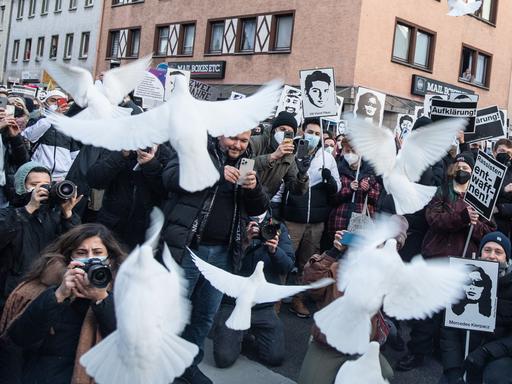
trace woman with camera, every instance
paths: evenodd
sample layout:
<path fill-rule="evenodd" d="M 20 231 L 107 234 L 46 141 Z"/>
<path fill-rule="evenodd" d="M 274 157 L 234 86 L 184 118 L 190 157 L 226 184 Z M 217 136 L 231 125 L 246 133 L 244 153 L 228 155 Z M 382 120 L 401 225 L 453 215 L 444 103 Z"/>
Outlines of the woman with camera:
<path fill-rule="evenodd" d="M 41 257 L 35 261 L 30 272 L 8 298 L 0 323 L 0 382 L 42 383 L 63 384 L 92 382 L 78 362 L 80 357 L 100 340 L 115 330 L 116 324 L 112 291 L 112 279 L 126 255 L 108 229 L 102 225 L 92 223 L 78 226 L 67 232 L 46 248 Z"/>

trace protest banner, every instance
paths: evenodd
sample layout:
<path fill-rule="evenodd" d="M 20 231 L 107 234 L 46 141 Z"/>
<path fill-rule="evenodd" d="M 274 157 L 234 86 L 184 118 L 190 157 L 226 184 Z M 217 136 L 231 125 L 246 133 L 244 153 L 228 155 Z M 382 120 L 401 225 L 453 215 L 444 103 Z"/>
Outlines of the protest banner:
<path fill-rule="evenodd" d="M 318 69 L 300 70 L 300 80 L 302 95 L 303 118 L 316 117 L 338 116 L 338 109 L 336 95 L 336 91 L 334 72 L 334 68 L 322 68 Z"/>
<path fill-rule="evenodd" d="M 465 133 L 464 138 L 465 143 L 472 143 L 472 142 L 501 137 L 505 137 L 503 127 L 502 117 L 497 105 L 477 110 L 477 115 L 475 123 L 475 133 Z"/>
<path fill-rule="evenodd" d="M 213 90 L 212 86 L 209 85 L 196 80 L 190 80 L 189 84 L 189 88 L 191 95 L 200 100 L 213 100 Z"/>
<path fill-rule="evenodd" d="M 165 72 L 158 69 L 150 68 L 145 74 L 144 78 L 134 90 L 134 96 L 142 98 L 144 108 L 151 108 L 160 104 L 164 101 L 165 86 Z"/>
<path fill-rule="evenodd" d="M 358 87 L 354 109 L 354 117 L 360 118 L 382 127 L 386 95 L 382 93 L 362 87 Z"/>
<path fill-rule="evenodd" d="M 433 99 L 442 100 L 448 100 L 448 95 L 430 94 L 426 94 L 424 98 L 423 111 L 423 116 L 430 117 L 431 104 Z"/>
<path fill-rule="evenodd" d="M 470 330 L 488 332 L 494 332 L 496 321 L 497 293 L 499 264 L 495 262 L 480 260 L 450 257 L 450 265 L 465 265 L 468 270 L 468 278 L 467 283 L 463 287 L 465 295 L 459 302 L 446 308 L 445 317 L 445 326 L 448 327 Z"/>
<path fill-rule="evenodd" d="M 37 94 L 38 89 L 37 87 L 33 87 L 21 85 L 13 85 L 11 88 L 11 93 L 17 95 L 30 97 L 35 98 Z"/>
<path fill-rule="evenodd" d="M 448 118 L 468 118 L 468 124 L 465 131 L 467 133 L 474 133 L 477 113 L 478 95 L 460 95 L 451 100 L 445 100 L 434 98 L 431 99 L 430 117 L 432 121 L 436 121 Z"/>
<path fill-rule="evenodd" d="M 503 182 L 507 167 L 483 152 L 479 151 L 467 190 L 464 197 L 464 201 L 473 206 L 480 215 L 490 220 Z"/>
<path fill-rule="evenodd" d="M 283 88 L 277 107 L 275 115 L 279 114 L 280 112 L 285 111 L 291 113 L 295 118 L 299 126 L 302 122 L 302 104 L 302 90 L 286 85 Z"/>

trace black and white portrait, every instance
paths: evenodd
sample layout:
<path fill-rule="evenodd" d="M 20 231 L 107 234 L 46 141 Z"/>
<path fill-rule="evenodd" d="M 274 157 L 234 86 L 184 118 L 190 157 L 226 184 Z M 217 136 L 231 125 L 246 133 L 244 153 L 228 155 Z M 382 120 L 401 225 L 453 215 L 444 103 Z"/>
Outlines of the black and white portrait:
<path fill-rule="evenodd" d="M 461 300 L 450 307 L 446 309 L 446 314 L 445 325 L 451 327 L 490 332 L 493 332 L 495 325 L 495 318 L 497 299 L 498 263 L 480 260 L 473 260 L 457 258 L 450 258 L 450 263 L 464 264 L 467 267 L 468 277 L 462 288 L 463 292 Z"/>
<path fill-rule="evenodd" d="M 398 114 L 397 117 L 397 121 L 395 129 L 395 134 L 398 139 L 403 140 L 404 140 L 411 131 L 415 121 L 415 116 L 407 114 Z"/>
<path fill-rule="evenodd" d="M 338 109 L 335 89 L 334 70 L 331 68 L 321 68 L 323 69 L 305 70 L 300 71 L 300 76 L 301 88 L 303 95 L 303 114 L 304 118 L 312 117 L 333 116 L 338 116 Z"/>
<path fill-rule="evenodd" d="M 302 123 L 302 93 L 300 89 L 285 85 L 281 94 L 280 98 L 276 112 L 276 117 L 280 112 L 285 111 L 291 113 L 297 121 L 298 126 Z"/>
<path fill-rule="evenodd" d="M 418 106 L 415 106 L 415 113 L 414 111 L 415 120 L 419 119 L 420 117 L 424 116 L 424 106 L 422 105 Z"/>
<path fill-rule="evenodd" d="M 354 113 L 354 117 L 362 118 L 379 126 L 382 126 L 386 95 L 376 91 L 361 87 L 359 87 L 357 92 Z"/>
<path fill-rule="evenodd" d="M 338 121 L 337 128 L 336 136 L 341 135 L 345 135 L 347 131 L 348 127 L 348 122 L 349 121 L 342 119 Z"/>
<path fill-rule="evenodd" d="M 431 100 L 433 99 L 448 100 L 448 96 L 446 95 L 439 95 L 427 94 L 429 95 L 425 95 L 423 109 L 424 107 L 423 115 L 430 118 Z"/>

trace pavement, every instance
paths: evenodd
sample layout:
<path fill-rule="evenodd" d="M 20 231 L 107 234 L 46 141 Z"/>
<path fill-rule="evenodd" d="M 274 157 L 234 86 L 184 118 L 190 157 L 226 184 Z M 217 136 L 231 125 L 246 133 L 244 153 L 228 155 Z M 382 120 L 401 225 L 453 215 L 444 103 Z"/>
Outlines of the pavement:
<path fill-rule="evenodd" d="M 283 322 L 286 334 L 286 347 L 287 355 L 283 364 L 278 367 L 267 367 L 257 362 L 255 357 L 250 352 L 242 355 L 232 367 L 225 369 L 216 368 L 213 361 L 211 340 L 207 340 L 205 348 L 205 357 L 199 368 L 216 384 L 238 384 L 242 383 L 253 384 L 294 384 L 298 378 L 302 361 L 306 352 L 309 340 L 311 327 L 313 323 L 313 319 L 300 319 L 288 311 L 289 304 L 283 304 L 280 315 Z M 427 358 L 423 367 L 407 372 L 401 372 L 395 371 L 395 375 L 390 384 L 437 384 L 440 378 L 442 370 L 439 362 L 432 358 Z M 393 367 L 404 352 L 397 352 L 388 347 L 384 347 L 383 353 Z M 403 327 L 402 331 L 404 339 L 407 339 L 407 328 Z"/>

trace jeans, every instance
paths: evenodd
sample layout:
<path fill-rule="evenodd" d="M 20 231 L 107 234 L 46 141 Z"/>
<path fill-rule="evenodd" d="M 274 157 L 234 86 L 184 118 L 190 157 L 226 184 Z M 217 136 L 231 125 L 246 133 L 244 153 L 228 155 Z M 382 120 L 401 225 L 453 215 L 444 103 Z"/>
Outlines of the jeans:
<path fill-rule="evenodd" d="M 284 327 L 282 322 L 277 315 L 273 305 L 251 309 L 251 326 L 249 330 L 243 331 L 237 331 L 229 328 L 224 324 L 231 314 L 234 308 L 233 304 L 223 304 L 216 317 L 213 335 L 213 352 L 216 365 L 220 368 L 226 368 L 234 364 L 241 352 L 244 335 L 248 333 L 254 335 L 255 339 L 255 345 L 258 357 L 263 363 L 273 366 L 277 366 L 283 363 L 285 355 L 285 344 Z"/>
<path fill-rule="evenodd" d="M 204 353 L 203 349 L 204 345 L 204 341 L 212 327 L 213 321 L 222 300 L 223 294 L 212 286 L 201 274 L 193 262 L 190 254 L 186 252 L 181 263 L 188 285 L 188 296 L 192 304 L 192 309 L 190 322 L 186 327 L 182 335 L 184 339 L 197 345 L 200 350 L 194 361 L 195 366 L 201 361 Z M 225 270 L 230 270 L 230 259 L 228 246 L 220 245 L 199 245 L 197 249 L 192 250 L 201 259 L 215 266 Z"/>

